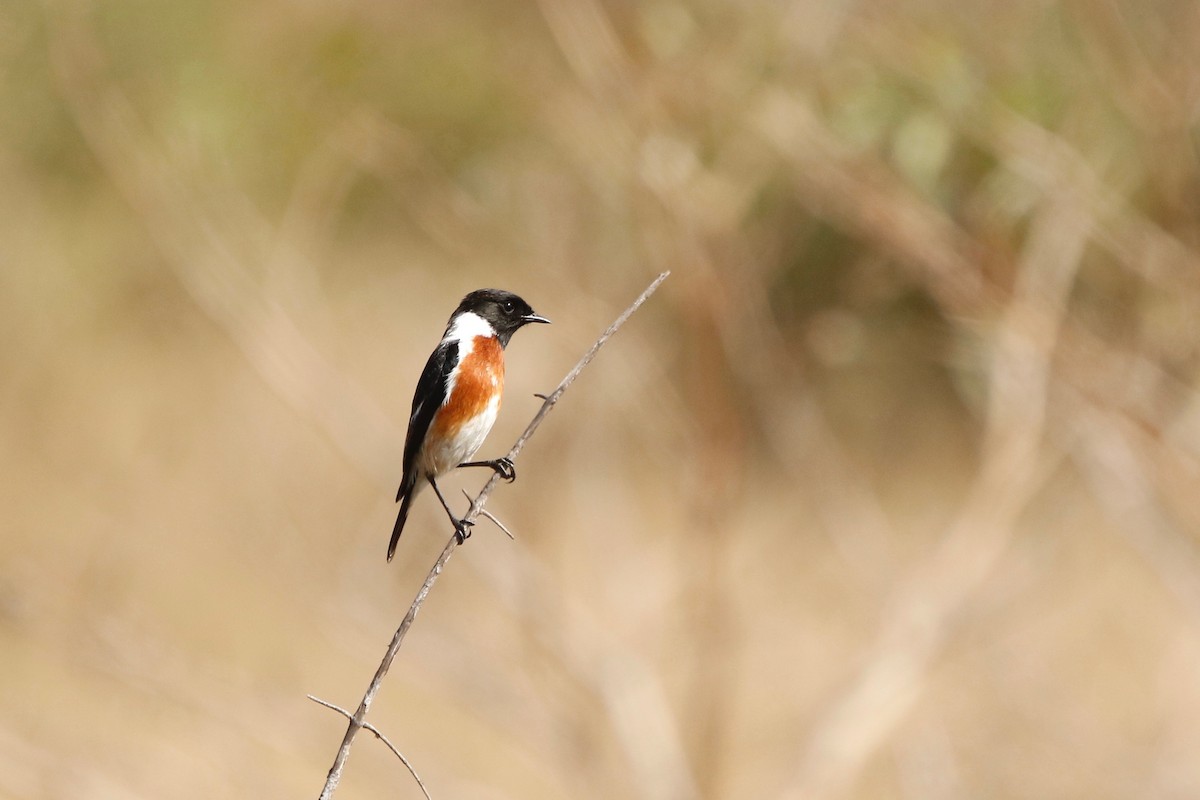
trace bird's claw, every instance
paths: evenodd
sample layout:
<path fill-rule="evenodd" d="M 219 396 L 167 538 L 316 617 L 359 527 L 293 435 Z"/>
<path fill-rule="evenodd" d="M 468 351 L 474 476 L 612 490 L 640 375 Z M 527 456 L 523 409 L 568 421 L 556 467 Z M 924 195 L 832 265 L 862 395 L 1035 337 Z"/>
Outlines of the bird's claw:
<path fill-rule="evenodd" d="M 497 459 L 492 463 L 492 467 L 498 475 L 508 483 L 512 483 L 516 478 L 516 474 L 515 467 L 511 459 L 507 457 L 502 457 Z"/>
<path fill-rule="evenodd" d="M 473 521 L 463 519 L 455 521 L 455 535 L 458 545 L 462 545 L 471 535 L 470 527 L 474 525 Z"/>

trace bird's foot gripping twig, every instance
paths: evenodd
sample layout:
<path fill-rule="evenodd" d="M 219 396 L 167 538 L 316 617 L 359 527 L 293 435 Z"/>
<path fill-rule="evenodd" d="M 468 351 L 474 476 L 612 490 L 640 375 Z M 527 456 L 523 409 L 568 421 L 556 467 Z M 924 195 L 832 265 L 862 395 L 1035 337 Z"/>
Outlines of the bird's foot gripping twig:
<path fill-rule="evenodd" d="M 501 478 L 510 483 L 516 480 L 516 474 L 515 467 L 511 459 L 506 456 L 495 459 L 478 461 L 465 462 L 458 465 L 459 468 L 468 467 L 486 467 L 494 470 Z"/>
<path fill-rule="evenodd" d="M 459 518 L 454 514 L 433 477 L 429 477 L 428 479 L 453 526 L 455 530 L 455 537 L 458 545 L 462 545 L 465 541 L 471 535 L 470 526 L 474 525 L 474 519 Z"/>
<path fill-rule="evenodd" d="M 463 519 L 458 519 L 451 517 L 455 530 L 455 536 L 459 545 L 464 544 L 466 539 L 471 536 L 471 532 L 470 528 L 474 525 L 474 521 Z"/>

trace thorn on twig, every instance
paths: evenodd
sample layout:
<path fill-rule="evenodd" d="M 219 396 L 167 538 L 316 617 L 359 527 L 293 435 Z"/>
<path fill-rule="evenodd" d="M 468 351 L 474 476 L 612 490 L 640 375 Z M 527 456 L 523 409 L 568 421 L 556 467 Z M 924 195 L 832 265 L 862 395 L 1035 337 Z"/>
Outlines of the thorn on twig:
<path fill-rule="evenodd" d="M 540 393 L 535 392 L 533 396 L 544 401 L 549 399 L 548 395 Z"/>
<path fill-rule="evenodd" d="M 504 532 L 511 540 L 515 540 L 514 534 L 491 512 L 485 509 L 480 509 L 481 514 L 486 517 Z"/>
<path fill-rule="evenodd" d="M 432 800 L 431 796 L 410 762 L 390 741 L 387 737 L 378 730 L 372 723 L 364 721 L 361 726 L 377 737 L 397 756 L 413 777 L 427 800 Z M 337 712 L 353 722 L 353 715 L 348 711 L 334 704 L 317 697 L 311 694 L 307 694 L 308 699 Z"/>
<path fill-rule="evenodd" d="M 515 535 L 491 512 L 484 508 L 480 508 L 479 513 L 487 518 L 503 531 L 511 540 L 515 540 Z M 467 491 L 463 488 L 462 492 L 469 502 L 474 500 Z"/>

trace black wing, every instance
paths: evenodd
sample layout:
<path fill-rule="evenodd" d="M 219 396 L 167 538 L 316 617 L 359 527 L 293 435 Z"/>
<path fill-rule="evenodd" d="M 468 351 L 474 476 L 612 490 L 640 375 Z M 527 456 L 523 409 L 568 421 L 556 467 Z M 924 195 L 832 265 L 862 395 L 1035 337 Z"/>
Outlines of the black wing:
<path fill-rule="evenodd" d="M 430 356 L 419 379 L 414 396 L 403 457 L 403 479 L 397 494 L 397 502 L 414 486 L 418 477 L 415 473 L 416 458 L 437 410 L 445 400 L 449 377 L 457 360 L 458 341 L 442 342 Z"/>

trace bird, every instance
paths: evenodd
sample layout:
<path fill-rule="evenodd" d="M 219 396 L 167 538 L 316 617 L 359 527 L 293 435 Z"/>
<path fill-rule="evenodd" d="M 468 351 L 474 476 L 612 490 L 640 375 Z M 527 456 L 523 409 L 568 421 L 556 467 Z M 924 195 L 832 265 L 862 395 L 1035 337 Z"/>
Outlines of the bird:
<path fill-rule="evenodd" d="M 468 461 L 481 446 L 497 418 L 502 396 L 505 370 L 504 351 L 514 333 L 527 324 L 551 322 L 535 312 L 527 302 L 513 292 L 497 289 L 479 289 L 466 295 L 450 317 L 441 340 L 427 360 L 414 392 L 403 456 L 403 475 L 395 500 L 401 504 L 386 555 L 391 562 L 415 496 L 429 483 L 453 524 L 459 545 L 469 536 L 468 522 L 455 516 L 438 487 L 437 478 L 458 467 L 489 467 L 510 483 L 515 477 L 515 468 L 508 457 L 478 461 Z"/>

